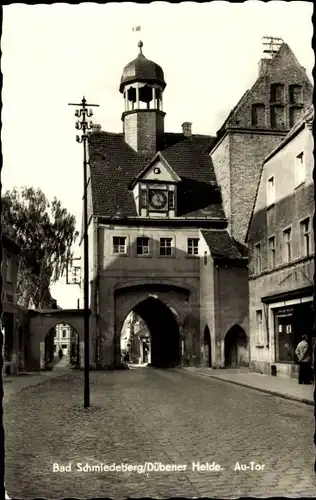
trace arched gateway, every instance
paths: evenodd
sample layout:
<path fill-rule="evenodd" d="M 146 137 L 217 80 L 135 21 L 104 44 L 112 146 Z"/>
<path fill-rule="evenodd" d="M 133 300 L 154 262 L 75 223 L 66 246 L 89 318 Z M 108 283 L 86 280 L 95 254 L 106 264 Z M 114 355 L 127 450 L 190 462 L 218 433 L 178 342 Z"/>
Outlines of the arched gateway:
<path fill-rule="evenodd" d="M 29 369 L 39 370 L 44 369 L 47 362 L 48 351 L 51 358 L 51 349 L 48 348 L 48 344 L 53 345 L 53 339 L 50 339 L 51 333 L 56 325 L 64 323 L 68 325 L 76 332 L 79 346 L 81 365 L 83 361 L 84 337 L 84 311 L 79 309 L 63 310 L 54 309 L 50 310 L 29 310 L 29 329 L 30 343 L 29 343 L 27 356 Z"/>
<path fill-rule="evenodd" d="M 120 359 L 121 355 L 121 332 L 124 321 L 128 314 L 132 311 L 144 321 L 150 333 L 151 357 L 151 365 L 160 368 L 166 368 L 178 366 L 181 362 L 182 351 L 185 340 L 181 326 L 185 321 L 190 294 L 188 290 L 180 287 L 159 285 L 143 285 L 141 286 L 130 286 L 117 290 L 115 294 L 116 323 L 115 336 L 116 359 Z"/>

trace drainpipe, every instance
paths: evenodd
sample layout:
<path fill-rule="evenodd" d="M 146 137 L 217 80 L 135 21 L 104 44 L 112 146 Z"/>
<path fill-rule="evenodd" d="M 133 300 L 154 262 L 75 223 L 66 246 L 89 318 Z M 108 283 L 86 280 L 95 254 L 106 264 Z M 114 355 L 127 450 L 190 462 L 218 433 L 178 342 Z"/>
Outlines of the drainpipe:
<path fill-rule="evenodd" d="M 96 284 L 95 289 L 96 297 L 95 295 L 96 313 L 96 330 L 97 352 L 97 357 L 96 361 L 97 369 L 101 368 L 100 367 L 100 332 L 99 326 L 100 304 L 100 281 L 99 277 L 100 267 L 99 262 L 100 264 L 99 251 L 100 247 L 99 242 L 99 232 L 98 217 L 96 217 L 96 251 Z"/>
<path fill-rule="evenodd" d="M 216 344 L 219 345 L 219 368 L 224 368 L 225 366 L 225 339 L 222 339 L 221 324 L 221 313 L 220 308 L 215 307 L 215 312 L 218 311 L 218 315 L 215 319 L 215 323 L 217 324 L 219 333 L 219 342 Z M 214 298 L 216 302 L 220 303 L 220 267 L 218 263 L 214 260 L 215 269 L 216 269 L 215 273 L 216 283 L 216 292 Z"/>

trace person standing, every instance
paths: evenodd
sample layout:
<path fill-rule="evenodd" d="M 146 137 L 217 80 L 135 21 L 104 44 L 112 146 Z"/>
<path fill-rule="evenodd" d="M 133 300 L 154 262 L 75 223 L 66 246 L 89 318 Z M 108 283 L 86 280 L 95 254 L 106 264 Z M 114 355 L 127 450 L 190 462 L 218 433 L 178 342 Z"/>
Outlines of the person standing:
<path fill-rule="evenodd" d="M 309 344 L 307 335 L 303 335 L 301 340 L 297 346 L 295 352 L 299 362 L 299 384 L 311 384 L 311 356 Z"/>

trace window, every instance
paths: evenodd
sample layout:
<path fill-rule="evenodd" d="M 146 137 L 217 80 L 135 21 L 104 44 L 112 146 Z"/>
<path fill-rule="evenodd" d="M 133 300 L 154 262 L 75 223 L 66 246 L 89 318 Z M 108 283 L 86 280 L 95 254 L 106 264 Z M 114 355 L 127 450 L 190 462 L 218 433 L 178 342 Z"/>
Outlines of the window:
<path fill-rule="evenodd" d="M 252 105 L 252 125 L 255 126 L 261 127 L 265 127 L 266 124 L 265 119 L 265 105 L 263 104 L 256 104 Z"/>
<path fill-rule="evenodd" d="M 290 104 L 301 104 L 302 100 L 302 87 L 299 85 L 290 85 L 289 88 L 289 96 Z"/>
<path fill-rule="evenodd" d="M 175 195 L 174 191 L 168 191 L 168 206 L 170 210 L 174 210 L 175 206 Z"/>
<path fill-rule="evenodd" d="M 118 254 L 125 254 L 126 252 L 126 237 L 113 237 L 113 253 Z"/>
<path fill-rule="evenodd" d="M 284 107 L 282 106 L 274 105 L 276 106 L 271 106 L 270 110 L 271 116 L 271 127 L 279 129 L 280 128 L 284 128 L 285 122 L 285 118 Z"/>
<path fill-rule="evenodd" d="M 289 228 L 284 231 L 283 230 L 284 248 L 284 262 L 290 262 L 292 257 L 292 249 L 291 232 L 291 228 Z"/>
<path fill-rule="evenodd" d="M 136 247 L 137 255 L 149 255 L 149 238 L 147 237 L 138 237 L 136 243 Z"/>
<path fill-rule="evenodd" d="M 269 265 L 270 269 L 274 269 L 275 267 L 275 237 L 273 236 L 268 239 L 269 255 Z"/>
<path fill-rule="evenodd" d="M 301 184 L 305 181 L 305 169 L 304 152 L 301 152 L 300 154 L 296 156 L 295 165 L 295 176 L 296 186 L 300 185 Z"/>
<path fill-rule="evenodd" d="M 66 330 L 62 330 L 62 337 L 65 338 L 66 338 L 67 332 Z"/>
<path fill-rule="evenodd" d="M 11 283 L 12 281 L 12 256 L 9 254 L 7 254 L 6 263 L 6 281 Z"/>
<path fill-rule="evenodd" d="M 188 238 L 188 249 L 187 251 L 188 255 L 198 255 L 198 249 L 199 239 L 197 238 Z"/>
<path fill-rule="evenodd" d="M 268 206 L 274 203 L 275 201 L 275 178 L 276 177 L 272 176 L 268 179 L 267 184 L 267 204 Z"/>
<path fill-rule="evenodd" d="M 148 204 L 148 194 L 147 189 L 141 189 L 140 202 L 140 208 L 147 208 Z"/>
<path fill-rule="evenodd" d="M 261 271 L 261 245 L 260 243 L 256 245 L 255 245 L 254 249 L 255 265 L 255 273 L 260 273 Z"/>
<path fill-rule="evenodd" d="M 284 85 L 280 84 L 273 84 L 271 85 L 270 96 L 270 101 L 274 103 L 282 103 L 284 98 Z"/>
<path fill-rule="evenodd" d="M 304 256 L 308 256 L 310 253 L 310 242 L 311 244 L 310 235 L 310 218 L 308 218 L 301 222 L 301 238 L 302 242 L 303 254 Z"/>
<path fill-rule="evenodd" d="M 257 310 L 256 313 L 256 340 L 258 345 L 262 345 L 264 343 L 263 334 L 263 319 L 262 310 Z"/>
<path fill-rule="evenodd" d="M 172 255 L 172 238 L 160 238 L 160 255 L 164 256 L 168 256 Z"/>
<path fill-rule="evenodd" d="M 302 114 L 302 109 L 301 107 L 293 106 L 290 109 L 290 125 L 291 129 L 301 118 Z"/>

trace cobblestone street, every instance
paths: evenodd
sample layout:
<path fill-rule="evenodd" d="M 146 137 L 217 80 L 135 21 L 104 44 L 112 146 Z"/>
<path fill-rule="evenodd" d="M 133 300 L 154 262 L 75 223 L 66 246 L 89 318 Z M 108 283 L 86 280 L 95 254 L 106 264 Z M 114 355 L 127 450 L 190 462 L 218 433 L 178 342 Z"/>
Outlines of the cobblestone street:
<path fill-rule="evenodd" d="M 137 368 L 126 371 L 91 373 L 91 409 L 85 410 L 82 405 L 83 387 L 83 372 L 70 372 L 56 378 L 45 379 L 40 385 L 33 385 L 5 398 L 4 408 L 6 455 L 6 487 L 11 498 L 19 498 L 112 497 L 116 499 L 127 497 L 209 496 L 213 497 L 264 496 L 311 497 L 315 495 L 315 476 L 313 470 L 313 407 L 301 403 L 290 401 L 218 380 L 195 377 L 180 370 L 161 371 L 150 368 Z M 186 469 L 178 472 L 79 472 L 77 465 L 141 464 L 159 462 L 163 464 L 186 465 Z M 202 464 L 215 462 L 224 470 L 216 471 L 197 471 L 196 462 Z M 53 463 L 66 466 L 71 463 L 71 472 L 53 472 Z M 246 471 L 233 470 L 237 462 L 250 466 Z M 261 470 L 251 470 L 251 461 L 261 465 Z"/>

